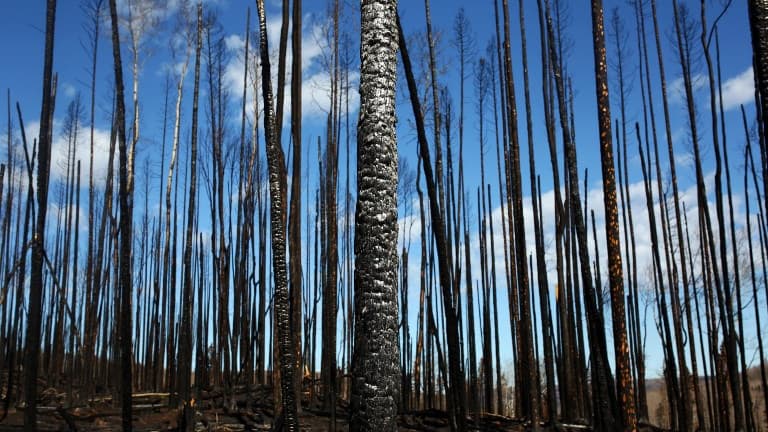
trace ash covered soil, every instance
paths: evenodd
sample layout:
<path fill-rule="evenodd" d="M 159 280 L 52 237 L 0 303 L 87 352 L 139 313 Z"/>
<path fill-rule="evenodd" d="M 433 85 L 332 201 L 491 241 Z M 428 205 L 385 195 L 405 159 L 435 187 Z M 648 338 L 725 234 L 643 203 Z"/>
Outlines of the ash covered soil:
<path fill-rule="evenodd" d="M 259 387 L 247 393 L 244 388 L 238 388 L 228 394 L 215 390 L 201 392 L 200 399 L 193 401 L 196 431 L 271 431 L 275 422 L 274 401 L 272 387 Z M 86 401 L 70 402 L 67 393 L 50 388 L 41 391 L 38 409 L 38 431 L 121 431 L 120 407 L 113 405 L 111 396 L 96 397 Z M 179 410 L 168 408 L 168 393 L 136 393 L 133 398 L 133 431 L 178 431 Z M 445 411 L 435 410 L 405 412 L 399 416 L 399 431 L 449 431 L 448 416 Z M 478 420 L 471 418 L 468 422 L 470 431 L 530 431 L 530 426 L 518 420 L 498 415 L 483 415 Z M 330 414 L 305 401 L 300 418 L 301 431 L 330 431 L 331 421 Z M 23 406 L 11 406 L 0 423 L 0 431 L 23 431 Z M 337 405 L 336 430 L 342 432 L 349 430 L 348 423 L 349 407 L 344 401 Z M 542 425 L 540 431 L 591 431 L 586 425 Z M 660 431 L 660 429 L 644 425 L 640 431 Z"/>

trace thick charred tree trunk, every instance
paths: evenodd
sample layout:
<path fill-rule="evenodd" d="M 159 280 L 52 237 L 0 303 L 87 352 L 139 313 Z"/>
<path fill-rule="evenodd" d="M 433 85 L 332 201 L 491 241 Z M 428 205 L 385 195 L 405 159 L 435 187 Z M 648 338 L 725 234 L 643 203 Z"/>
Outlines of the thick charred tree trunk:
<path fill-rule="evenodd" d="M 398 364 L 399 350 L 397 343 L 398 324 L 397 295 L 397 155 L 395 129 L 395 93 L 397 40 L 396 1 L 364 1 L 361 5 L 361 69 L 360 86 L 361 104 L 358 128 L 358 194 L 355 229 L 355 337 L 352 372 L 353 378 L 351 404 L 352 408 L 351 429 L 358 431 L 397 431 L 397 404 L 400 388 Z"/>
<path fill-rule="evenodd" d="M 264 128 L 266 136 L 270 195 L 270 214 L 272 246 L 272 264 L 275 286 L 274 306 L 277 325 L 277 344 L 280 361 L 280 385 L 282 397 L 282 413 L 280 417 L 286 430 L 291 431 L 298 430 L 297 408 L 294 396 L 294 355 L 290 333 L 289 303 L 287 281 L 285 232 L 285 209 L 287 190 L 287 184 L 284 154 L 278 138 L 273 102 L 265 10 L 263 0 L 257 0 L 259 20 L 260 42 L 260 54 L 262 70 L 262 91 L 265 111 L 264 120 Z"/>

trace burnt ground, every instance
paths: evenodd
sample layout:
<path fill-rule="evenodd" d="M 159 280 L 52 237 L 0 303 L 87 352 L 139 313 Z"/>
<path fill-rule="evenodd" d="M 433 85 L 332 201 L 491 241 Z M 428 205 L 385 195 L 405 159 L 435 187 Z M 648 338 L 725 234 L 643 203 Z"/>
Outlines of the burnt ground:
<path fill-rule="evenodd" d="M 228 396 L 219 391 L 203 392 L 194 404 L 197 431 L 270 431 L 275 420 L 274 416 L 272 388 L 261 387 L 248 392 L 240 388 Z M 50 388 L 41 392 L 38 410 L 38 431 L 119 431 L 121 426 L 120 407 L 113 405 L 111 395 L 80 402 L 70 403 L 67 394 Z M 141 393 L 133 395 L 134 421 L 134 431 L 177 431 L 178 410 L 168 408 L 168 393 Z M 399 431 L 431 431 L 440 432 L 449 430 L 447 412 L 438 410 L 424 410 L 400 414 Z M 469 424 L 472 431 L 525 431 L 531 429 L 519 420 L 495 415 L 483 415 L 477 421 L 471 420 Z M 301 431 L 325 431 L 330 429 L 331 419 L 330 415 L 305 404 L 300 415 Z M 18 431 L 23 429 L 23 406 L 10 407 L 0 424 L 0 431 Z M 341 432 L 348 431 L 347 419 L 349 414 L 348 406 L 342 402 L 337 407 L 336 430 Z M 558 425 L 557 427 L 545 426 L 541 431 L 590 431 L 588 427 L 580 425 Z M 644 426 L 643 431 L 654 431 L 659 429 Z"/>

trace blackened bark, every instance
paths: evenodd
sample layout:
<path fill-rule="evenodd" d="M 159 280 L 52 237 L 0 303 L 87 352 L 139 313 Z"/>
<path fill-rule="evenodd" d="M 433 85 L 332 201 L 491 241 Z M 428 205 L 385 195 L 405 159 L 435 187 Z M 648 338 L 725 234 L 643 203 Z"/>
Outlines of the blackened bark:
<path fill-rule="evenodd" d="M 721 146 L 718 131 L 718 116 L 716 90 L 712 59 L 709 51 L 712 34 L 717 28 L 718 19 L 714 21 L 711 31 L 707 26 L 706 18 L 705 1 L 701 0 L 700 6 L 701 16 L 701 29 L 700 40 L 702 45 L 707 72 L 710 101 L 712 141 L 715 159 L 715 168 L 714 185 L 716 202 L 715 207 L 718 226 L 719 248 L 721 267 L 721 284 L 717 284 L 728 374 L 733 406 L 735 425 L 735 430 L 743 430 L 745 426 L 750 429 L 750 416 L 748 412 L 749 399 L 743 399 L 742 386 L 739 375 L 739 365 L 737 347 L 737 332 L 733 307 L 733 294 L 729 274 L 737 269 L 729 269 L 727 246 L 727 228 L 725 224 L 723 192 L 722 187 L 723 164 L 721 154 Z M 740 283 L 736 273 L 736 290 L 740 291 Z M 694 142 L 694 149 L 698 152 L 698 144 Z M 705 193 L 702 185 L 700 194 Z M 706 195 L 701 195 L 701 199 L 706 199 Z M 731 263 L 734 267 L 738 263 Z M 730 3 L 725 6 L 726 10 Z"/>
<path fill-rule="evenodd" d="M 531 199 L 533 214 L 536 261 L 536 267 L 538 274 L 539 302 L 541 310 L 544 358 L 546 382 L 546 390 L 547 410 L 544 418 L 550 422 L 556 418 L 557 410 L 555 384 L 555 376 L 553 364 L 552 336 L 552 321 L 549 309 L 549 287 L 545 257 L 545 252 L 541 221 L 538 217 L 539 211 L 539 203 L 536 185 L 536 172 L 534 154 L 533 128 L 528 67 L 527 40 L 525 28 L 524 1 L 519 0 L 518 4 L 523 67 L 525 109 L 526 113 L 526 127 L 529 155 L 529 162 L 531 193 Z"/>
<path fill-rule="evenodd" d="M 119 323 L 119 345 L 121 374 L 120 379 L 120 395 L 122 418 L 122 429 L 129 432 L 132 428 L 132 402 L 131 398 L 132 388 L 132 312 L 131 305 L 132 279 L 131 275 L 132 261 L 131 251 L 132 247 L 132 226 L 133 204 L 132 184 L 126 144 L 124 90 L 116 0 L 110 0 L 110 11 L 112 30 L 112 47 L 113 51 L 116 94 L 116 123 L 119 154 L 118 162 L 119 170 L 119 205 L 120 209 L 118 289 L 120 298 Z"/>
<path fill-rule="evenodd" d="M 282 0 L 282 6 L 281 25 L 280 29 L 279 44 L 277 80 L 276 98 L 274 110 L 275 110 L 275 124 L 276 142 L 282 144 L 282 133 L 284 106 L 285 83 L 287 52 L 288 32 L 290 11 L 289 0 Z"/>
<path fill-rule="evenodd" d="M 43 263 L 46 216 L 50 167 L 51 141 L 51 133 L 53 118 L 54 95 L 53 58 L 56 6 L 56 0 L 47 0 L 42 100 L 40 117 L 37 187 L 37 219 L 35 227 L 30 276 L 29 305 L 27 327 L 25 338 L 25 370 L 24 393 L 27 404 L 24 414 L 24 426 L 27 431 L 37 430 L 37 384 L 42 306 L 43 276 Z"/>
<path fill-rule="evenodd" d="M 358 431 L 397 431 L 397 403 L 400 391 L 399 348 L 397 343 L 398 323 L 397 294 L 397 143 L 395 133 L 395 93 L 397 41 L 396 0 L 380 1 L 363 1 L 361 5 L 361 67 L 360 86 L 361 104 L 358 128 L 358 197 L 355 220 L 355 321 L 354 348 L 352 368 L 351 429 Z"/>
<path fill-rule="evenodd" d="M 754 75 L 757 92 L 757 101 L 760 109 L 762 128 L 762 134 L 760 137 L 761 149 L 763 149 L 768 138 L 768 2 L 761 0 L 750 0 L 748 6 L 753 54 Z M 768 176 L 763 176 L 763 189 L 768 192 Z M 764 212 L 768 215 L 768 198 L 764 197 Z"/>
<path fill-rule="evenodd" d="M 275 287 L 274 306 L 276 317 L 278 355 L 280 359 L 280 384 L 282 399 L 282 411 L 283 427 L 289 431 L 299 430 L 294 397 L 294 355 L 291 342 L 290 329 L 289 303 L 287 281 L 285 231 L 285 209 L 287 190 L 287 183 L 284 154 L 278 139 L 273 103 L 265 10 L 263 0 L 257 0 L 259 20 L 260 44 L 260 54 L 262 70 L 262 92 L 265 110 L 264 121 L 264 128 L 266 136 L 269 178 L 271 235 L 272 241 L 272 264 Z"/>
<path fill-rule="evenodd" d="M 457 318 L 453 303 L 452 286 L 443 216 L 440 212 L 435 182 L 431 164 L 423 117 L 415 81 L 401 26 L 398 19 L 397 28 L 399 35 L 399 45 L 406 75 L 411 103 L 417 127 L 419 146 L 427 187 L 433 229 L 436 238 L 438 258 L 439 278 L 446 318 L 446 323 L 450 385 L 453 391 L 458 392 L 456 400 L 464 401 L 464 374 L 461 364 Z M 453 415 L 455 423 L 450 426 L 461 431 L 466 430 L 465 407 L 461 404 L 456 406 L 456 411 Z"/>
<path fill-rule="evenodd" d="M 591 4 L 597 101 L 603 186 L 603 196 L 606 219 L 606 230 L 612 317 L 615 348 L 616 377 L 616 389 L 619 414 L 624 430 L 637 430 L 637 424 L 630 368 L 629 347 L 627 338 L 619 224 L 611 128 L 610 102 L 608 86 L 604 22 L 602 0 L 592 0 Z"/>
<path fill-rule="evenodd" d="M 744 171 L 744 189 L 745 208 L 747 233 L 752 233 L 751 226 L 749 194 L 748 176 L 750 163 L 752 158 L 751 149 L 751 142 L 746 114 L 742 104 L 741 110 L 746 140 Z M 762 328 L 760 322 L 760 313 L 757 299 L 758 299 L 756 268 L 755 264 L 752 234 L 747 235 L 747 236 L 753 296 L 754 309 L 756 325 L 758 329 Z M 757 332 L 758 345 L 760 358 L 760 372 L 762 392 L 764 400 L 768 401 L 768 378 L 766 378 L 766 372 L 764 359 L 764 349 L 763 340 L 761 332 Z M 763 414 L 768 417 L 768 409 Z M 764 273 L 762 277 L 767 277 Z M 755 166 L 752 166 L 753 171 Z"/>
<path fill-rule="evenodd" d="M 301 90 L 302 76 L 301 66 L 302 56 L 301 46 L 302 28 L 301 12 L 302 0 L 294 0 L 292 11 L 292 51 L 293 55 L 291 69 L 291 113 L 292 155 L 292 175 L 288 233 L 289 233 L 290 275 L 290 301 L 291 331 L 295 360 L 295 376 L 300 377 L 302 372 L 301 361 L 302 307 L 301 222 L 301 144 L 302 121 L 301 116 L 302 94 Z M 294 397 L 299 402 L 301 395 L 301 379 L 296 379 L 295 384 Z M 296 408 L 301 407 L 300 402 Z"/>
<path fill-rule="evenodd" d="M 565 97 L 564 79 L 555 40 L 555 33 L 550 11 L 546 7 L 546 20 L 550 60 L 552 64 L 563 139 L 565 150 L 567 196 L 573 223 L 574 239 L 573 251 L 575 257 L 577 248 L 581 269 L 581 280 L 587 318 L 587 325 L 593 373 L 592 388 L 592 397 L 596 405 L 594 409 L 595 426 L 607 430 L 615 430 L 615 395 L 607 357 L 607 350 L 604 331 L 603 318 L 599 315 L 594 292 L 587 246 L 587 237 L 582 213 L 577 170 L 576 151 L 571 128 L 568 122 Z M 583 350 L 584 343 L 578 344 Z"/>
<path fill-rule="evenodd" d="M 193 99 L 192 113 L 189 178 L 189 200 L 187 205 L 186 228 L 183 256 L 182 303 L 182 314 L 179 335 L 179 352 L 177 390 L 182 410 L 182 416 L 180 420 L 180 429 L 187 431 L 194 430 L 191 393 L 192 347 L 192 313 L 194 293 L 193 291 L 192 266 L 193 229 L 195 224 L 196 209 L 197 159 L 198 107 L 201 52 L 202 44 L 202 6 L 198 4 L 197 13 L 197 22 Z"/>
<path fill-rule="evenodd" d="M 517 266 L 517 290 L 519 294 L 520 321 L 518 330 L 520 343 L 518 347 L 518 364 L 525 375 L 521 375 L 523 391 L 520 395 L 524 398 L 524 415 L 530 420 L 534 430 L 538 429 L 539 414 L 538 407 L 534 402 L 537 398 L 535 384 L 538 367 L 535 363 L 530 311 L 531 311 L 528 268 L 527 264 L 526 239 L 522 198 L 522 182 L 520 162 L 520 148 L 519 144 L 517 110 L 511 56 L 511 44 L 510 25 L 508 1 L 503 0 L 503 23 L 504 81 L 506 85 L 506 97 L 504 102 L 507 108 L 507 115 L 509 143 L 509 158 L 508 171 L 513 218 L 514 223 L 510 223 L 510 228 L 514 227 L 511 243 L 515 248 L 514 256 Z"/>

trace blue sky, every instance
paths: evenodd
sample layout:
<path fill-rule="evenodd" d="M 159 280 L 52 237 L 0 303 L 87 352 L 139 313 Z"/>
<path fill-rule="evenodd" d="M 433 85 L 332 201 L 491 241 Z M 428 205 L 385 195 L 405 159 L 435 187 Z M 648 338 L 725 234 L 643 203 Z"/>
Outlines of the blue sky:
<path fill-rule="evenodd" d="M 5 59 L 0 71 L 0 90 L 10 89 L 12 103 L 19 102 L 27 124 L 33 131 L 39 115 L 45 6 L 43 1 L 8 1 L 0 3 L 0 58 Z M 573 83 L 578 161 L 580 170 L 589 169 L 589 204 L 596 212 L 599 236 L 603 227 L 589 1 L 566 1 L 569 16 L 565 35 L 571 42 L 565 61 Z M 743 102 L 749 115 L 753 115 L 750 40 L 745 2 L 735 1 L 720 23 L 720 39 L 731 166 L 736 176 L 741 176 L 743 137 L 738 106 Z M 143 191 L 146 180 L 152 193 L 158 192 L 160 140 L 166 72 L 175 66 L 169 55 L 170 34 L 163 29 L 146 39 L 139 78 L 141 137 L 138 147 L 137 172 L 143 172 L 143 164 L 150 163 L 150 177 L 138 179 L 136 191 Z M 303 159 L 311 180 L 305 191 L 313 191 L 316 186 L 316 136 L 323 136 L 327 103 L 327 73 L 322 69 L 326 2 L 304 1 L 304 139 L 310 156 Z M 59 75 L 59 89 L 55 119 L 59 127 L 67 105 L 79 91 L 87 102 L 89 57 L 86 48 L 85 17 L 77 1 L 60 1 L 57 15 L 54 66 Z M 458 109 L 458 57 L 451 43 L 453 20 L 459 8 L 464 7 L 470 20 L 477 49 L 473 59 L 483 56 L 494 27 L 493 6 L 491 0 L 467 1 L 448 0 L 432 2 L 433 27 L 439 38 L 440 85 L 448 86 L 456 113 Z M 534 151 L 544 194 L 543 208 L 550 280 L 554 281 L 554 228 L 552 183 L 541 101 L 539 40 L 536 1 L 525 0 L 531 85 Z M 680 183 L 691 219 L 695 212 L 691 150 L 684 113 L 684 100 L 671 29 L 671 2 L 660 0 L 659 13 L 667 78 L 670 89 L 672 126 Z M 224 79 L 232 94 L 232 137 L 239 133 L 239 104 L 242 85 L 242 52 L 246 8 L 251 7 L 251 29 L 256 30 L 255 4 L 231 0 L 207 1 L 218 13 L 232 59 Z M 624 0 L 605 1 L 607 27 L 612 7 L 619 6 L 629 38 L 626 67 L 631 86 L 627 114 L 628 130 L 636 120 L 642 122 L 634 18 Z M 467 187 L 471 200 L 470 215 L 476 214 L 474 189 L 479 186 L 478 119 L 472 78 L 466 82 L 465 124 Z M 111 44 L 105 36 L 100 39 L 96 124 L 102 144 L 106 143 L 111 99 Z M 416 137 L 410 124 L 412 115 L 403 80 L 400 76 L 398 100 L 398 149 L 415 169 Z M 513 65 L 518 99 L 522 160 L 527 161 L 528 150 L 525 132 L 517 1 L 510 2 Z M 486 106 L 486 152 L 487 180 L 492 186 L 497 251 L 501 249 L 493 116 L 492 110 Z M 403 211 L 401 215 L 402 236 L 411 233 L 411 258 L 410 321 L 415 327 L 418 299 L 418 221 Z M 647 218 L 638 153 L 630 149 L 629 174 L 636 232 L 647 232 Z M 700 132 L 705 155 L 704 169 L 707 174 L 713 171 L 707 87 L 696 87 Z M 424 41 L 424 11 L 422 2 L 399 2 L 406 36 Z M 352 10 L 350 3 L 343 13 L 343 26 L 353 41 L 350 77 L 355 88 L 359 18 Z M 659 85 L 650 20 L 646 21 L 660 145 L 664 145 Z M 662 369 L 651 307 L 648 317 L 648 375 L 658 375 Z M 503 363 L 511 360 L 509 337 L 506 290 L 501 288 L 499 294 Z M 267 11 L 270 28 L 270 48 L 276 49 L 279 26 L 279 2 L 271 0 Z M 182 142 L 188 135 L 192 74 L 186 78 L 183 113 Z M 737 226 L 743 227 L 744 215 L 741 179 L 734 179 Z M 639 237 L 638 257 L 641 264 L 650 265 L 650 238 Z M 340 153 L 340 198 L 342 206 L 346 156 L 343 147 Z M 711 25 L 721 6 L 721 1 L 708 1 L 708 21 Z M 530 206 L 526 214 L 528 252 L 533 252 Z M 529 191 L 527 162 L 523 166 L 523 191 Z M 306 193 L 304 207 L 314 208 L 314 193 Z M 699 2 L 687 1 L 696 20 L 699 16 Z M 351 96 L 351 122 L 355 120 L 356 96 L 354 90 Z M 496 252 L 497 272 L 504 268 L 503 255 Z M 706 74 L 702 60 L 695 66 L 694 75 Z M 477 216 L 470 216 L 470 232 L 476 232 Z M 663 176 L 667 173 L 666 151 L 661 156 Z M 201 230 L 206 226 L 207 211 L 201 210 Z M 102 152 L 100 168 L 104 170 L 106 155 Z M 617 103 L 612 106 L 614 118 L 619 115 Z M 628 147 L 637 149 L 631 133 Z M 144 208 L 137 208 L 136 218 L 143 216 Z M 352 182 L 354 188 L 354 157 L 352 153 Z M 615 103 L 616 85 L 610 88 Z M 477 235 L 472 235 L 471 244 L 477 245 Z M 352 129 L 352 152 L 356 132 Z M 614 53 L 609 39 L 609 57 Z M 0 112 L 5 119 L 5 102 Z M 127 87 L 132 75 L 126 75 Z"/>

